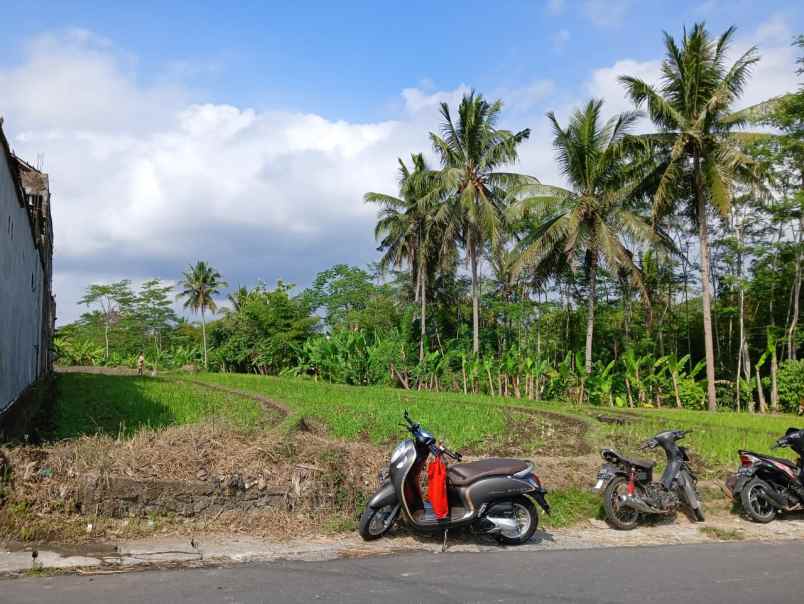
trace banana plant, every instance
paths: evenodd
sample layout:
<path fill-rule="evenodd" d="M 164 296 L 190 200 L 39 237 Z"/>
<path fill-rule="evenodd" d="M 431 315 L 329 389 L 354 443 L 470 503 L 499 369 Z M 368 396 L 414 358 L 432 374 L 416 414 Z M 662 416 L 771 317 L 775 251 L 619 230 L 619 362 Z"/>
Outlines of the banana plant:
<path fill-rule="evenodd" d="M 665 367 L 671 378 L 676 406 L 678 408 L 682 408 L 682 404 L 679 387 L 679 379 L 684 373 L 685 368 L 690 358 L 689 353 L 679 359 L 675 354 L 670 354 L 659 358 L 656 362 L 656 366 L 661 366 Z"/>
<path fill-rule="evenodd" d="M 589 389 L 590 401 L 593 396 L 607 401 L 610 407 L 614 407 L 614 401 L 613 390 L 615 375 L 612 371 L 616 363 L 613 359 L 604 368 L 599 362 L 595 367 L 595 371 L 588 377 L 587 381 Z"/>

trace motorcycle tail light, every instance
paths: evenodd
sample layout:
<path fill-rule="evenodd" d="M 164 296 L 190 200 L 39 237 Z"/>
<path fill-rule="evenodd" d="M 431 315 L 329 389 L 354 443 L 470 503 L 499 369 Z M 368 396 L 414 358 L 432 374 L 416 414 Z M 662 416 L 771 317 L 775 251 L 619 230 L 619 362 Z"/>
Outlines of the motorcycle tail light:
<path fill-rule="evenodd" d="M 753 465 L 753 459 L 752 457 L 748 455 L 743 453 L 744 454 L 740 454 L 740 461 L 742 466 L 745 467 L 749 467 Z"/>
<path fill-rule="evenodd" d="M 532 473 L 531 475 L 530 473 L 530 479 L 535 482 L 540 489 L 542 485 L 540 480 L 536 474 Z"/>

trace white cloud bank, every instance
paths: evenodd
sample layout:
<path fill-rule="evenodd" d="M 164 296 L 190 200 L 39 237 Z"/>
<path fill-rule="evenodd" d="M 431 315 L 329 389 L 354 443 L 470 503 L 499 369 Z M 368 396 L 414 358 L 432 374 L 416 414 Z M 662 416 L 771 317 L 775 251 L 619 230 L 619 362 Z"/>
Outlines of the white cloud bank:
<path fill-rule="evenodd" d="M 0 112 L 6 116 L 5 129 L 19 155 L 34 160 L 41 154 L 51 178 L 56 242 L 56 288 L 61 322 L 75 319 L 82 310 L 74 305 L 84 287 L 92 281 L 126 277 L 138 282 L 151 276 L 174 280 L 189 263 L 202 258 L 217 266 L 232 286 L 282 278 L 303 285 L 318 271 L 336 262 L 363 264 L 376 258 L 373 230 L 375 209 L 364 205 L 362 195 L 369 190 L 395 192 L 397 158 L 429 149 L 427 132 L 438 127 L 438 103 L 447 102 L 453 107 L 468 87 L 429 93 L 415 87 L 401 91 L 403 106 L 394 119 L 372 123 L 333 121 L 312 113 L 268 111 L 200 102 L 183 88 L 141 82 L 133 59 L 90 33 L 76 29 L 62 36 L 45 35 L 32 40 L 20 65 L 0 65 L 0 90 L 4 91 Z M 564 116 L 570 106 L 552 107 L 549 102 L 560 92 L 564 98 L 603 96 L 611 112 L 628 107 L 616 78 L 620 73 L 635 73 L 650 80 L 658 73 L 658 61 L 638 62 L 626 59 L 593 72 L 582 91 L 556 91 L 553 81 L 535 80 L 517 88 L 489 92 L 508 101 L 511 128 L 532 127 L 531 140 L 523 146 L 518 169 L 550 182 L 558 182 L 544 110 L 552 108 Z M 745 96 L 752 102 L 792 88 L 793 51 L 788 47 L 789 33 L 773 19 L 760 30 L 764 59 Z"/>

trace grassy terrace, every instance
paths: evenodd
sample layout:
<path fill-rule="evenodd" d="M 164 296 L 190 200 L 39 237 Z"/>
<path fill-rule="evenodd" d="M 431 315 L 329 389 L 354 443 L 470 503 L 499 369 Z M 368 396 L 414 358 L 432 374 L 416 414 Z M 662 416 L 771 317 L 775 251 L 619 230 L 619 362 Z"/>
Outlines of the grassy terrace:
<path fill-rule="evenodd" d="M 700 411 L 665 409 L 616 410 L 554 402 L 540 402 L 448 393 L 418 392 L 376 387 L 353 387 L 294 379 L 235 374 L 202 374 L 193 379 L 257 393 L 282 402 L 301 415 L 314 418 L 324 423 L 334 436 L 347 439 L 364 438 L 379 444 L 395 440 L 401 433 L 398 425 L 403 409 L 408 409 L 416 419 L 455 448 L 477 449 L 484 442 L 499 437 L 525 414 L 507 411 L 508 406 L 528 407 L 585 422 L 588 428 L 586 439 L 591 447 L 615 446 L 634 454 L 640 442 L 660 431 L 670 429 L 691 430 L 684 442 L 697 457 L 710 467 L 731 466 L 736 462 L 736 450 L 742 448 L 767 451 L 774 440 L 790 426 L 802 423 L 794 416 L 755 416 L 726 412 L 712 414 Z M 623 416 L 628 422 L 621 425 L 598 422 L 596 415 Z M 534 434 L 529 445 L 546 438 L 564 438 L 560 431 L 552 435 Z"/>
<path fill-rule="evenodd" d="M 193 423 L 203 420 L 221 418 L 243 429 L 255 429 L 274 419 L 265 414 L 259 403 L 250 399 L 225 394 L 163 378 L 141 378 L 134 376 L 72 373 L 60 375 L 57 382 L 58 396 L 54 417 L 54 437 L 68 438 L 85 434 L 100 433 L 129 435 L 142 428 L 158 428 L 166 426 Z"/>
<path fill-rule="evenodd" d="M 562 454 L 570 454 L 579 436 L 593 449 L 611 445 L 634 455 L 640 442 L 661 430 L 679 428 L 693 431 L 684 442 L 708 470 L 735 465 L 737 448 L 765 451 L 790 426 L 801 422 L 794 416 L 752 416 L 727 412 L 712 414 L 697 411 L 666 409 L 615 410 L 554 402 L 540 402 L 448 393 L 418 392 L 378 387 L 353 387 L 294 379 L 235 374 L 199 374 L 192 379 L 267 396 L 288 406 L 296 418 L 303 417 L 322 423 L 332 436 L 347 440 L 361 440 L 383 445 L 397 441 L 402 433 L 399 423 L 404 409 L 453 448 L 479 454 L 500 453 L 500 444 L 506 442 L 526 452 L 567 441 Z M 175 381 L 169 376 L 158 379 L 88 374 L 66 374 L 59 377 L 59 399 L 55 414 L 55 437 L 64 438 L 87 433 L 130 434 L 143 427 L 157 427 L 222 419 L 241 429 L 253 429 L 275 424 L 277 417 L 268 416 L 257 401 Z M 626 418 L 624 425 L 599 422 L 596 417 L 601 414 Z M 515 408 L 526 407 L 546 413 L 531 416 Z M 580 426 L 581 434 L 567 435 L 567 425 Z"/>

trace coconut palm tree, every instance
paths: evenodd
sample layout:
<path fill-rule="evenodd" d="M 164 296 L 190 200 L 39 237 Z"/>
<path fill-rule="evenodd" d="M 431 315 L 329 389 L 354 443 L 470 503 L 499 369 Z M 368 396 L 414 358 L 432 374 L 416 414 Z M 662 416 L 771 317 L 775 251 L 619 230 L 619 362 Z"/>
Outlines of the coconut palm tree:
<path fill-rule="evenodd" d="M 626 241 L 645 240 L 657 242 L 661 239 L 653 230 L 649 222 L 634 209 L 634 201 L 641 195 L 645 174 L 650 164 L 646 155 L 639 153 L 639 145 L 632 151 L 628 131 L 640 115 L 635 112 L 623 113 L 603 122 L 601 115 L 602 100 L 592 100 L 572 115 L 567 128 L 562 128 L 554 114 L 548 112 L 548 118 L 552 122 L 557 160 L 571 188 L 541 185 L 528 185 L 514 192 L 518 197 L 512 207 L 512 213 L 519 217 L 535 219 L 535 229 L 523 242 L 518 268 L 537 266 L 549 259 L 553 261 L 563 255 L 572 267 L 583 266 L 588 287 L 588 306 L 585 355 L 585 370 L 588 375 L 592 370 L 592 351 L 598 272 L 602 265 L 614 274 L 624 272 L 642 288 L 641 274 L 626 246 Z"/>
<path fill-rule="evenodd" d="M 740 135 L 733 130 L 742 125 L 746 118 L 732 111 L 733 104 L 740 96 L 753 64 L 760 59 L 754 47 L 746 51 L 731 65 L 727 65 L 727 54 L 735 32 L 734 26 L 714 40 L 702 24 L 695 24 L 691 31 L 684 30 L 680 46 L 671 35 L 665 33 L 666 55 L 661 67 L 661 84 L 655 87 L 637 78 L 626 76 L 620 78 L 633 102 L 639 107 L 645 106 L 659 132 L 642 137 L 663 153 L 660 178 L 653 199 L 655 219 L 669 213 L 680 203 L 686 205 L 687 214 L 698 226 L 708 403 L 709 410 L 716 410 L 715 368 L 711 308 L 711 289 L 709 239 L 707 211 L 712 206 L 726 216 L 731 205 L 732 183 L 741 178 L 750 178 L 752 162 L 740 149 Z"/>
<path fill-rule="evenodd" d="M 381 241 L 379 250 L 384 251 L 379 263 L 381 270 L 391 267 L 398 268 L 408 264 L 414 281 L 415 301 L 420 303 L 420 332 L 419 361 L 423 362 L 425 354 L 427 287 L 428 274 L 443 256 L 441 252 L 445 242 L 444 233 L 440 226 L 444 221 L 439 221 L 441 198 L 434 190 L 434 172 L 428 167 L 422 154 L 412 154 L 412 167 L 407 166 L 403 160 L 399 158 L 399 181 L 400 197 L 372 192 L 364 194 L 365 202 L 380 205 L 378 222 L 375 228 L 375 238 Z"/>
<path fill-rule="evenodd" d="M 178 299 L 185 299 L 184 307 L 201 314 L 204 358 L 204 367 L 208 369 L 208 357 L 205 314 L 207 310 L 214 314 L 218 308 L 214 296 L 219 295 L 221 289 L 228 286 L 218 271 L 203 261 L 198 261 L 195 265 L 191 265 L 184 273 L 179 285 L 182 290 L 177 296 Z"/>
<path fill-rule="evenodd" d="M 480 286 L 478 267 L 486 242 L 496 242 L 504 226 L 504 205 L 508 188 L 527 181 L 536 182 L 523 175 L 499 171 L 502 167 L 518 161 L 518 145 L 529 137 L 530 129 L 525 129 L 515 133 L 496 128 L 502 106 L 502 101 L 489 102 L 474 91 L 464 96 L 458 108 L 458 120 L 454 122 L 447 103 L 441 103 L 441 135 L 430 133 L 432 144 L 441 161 L 442 169 L 438 177 L 438 194 L 450 199 L 449 208 L 442 208 L 439 220 L 448 225 L 445 229 L 454 234 L 465 251 L 471 273 L 473 317 L 473 353 L 479 353 L 479 320 Z"/>

